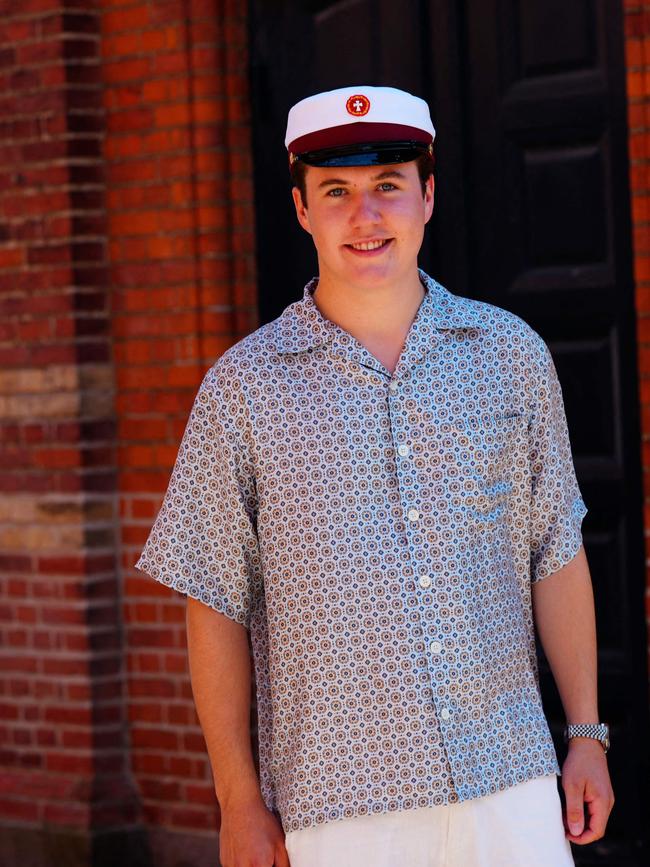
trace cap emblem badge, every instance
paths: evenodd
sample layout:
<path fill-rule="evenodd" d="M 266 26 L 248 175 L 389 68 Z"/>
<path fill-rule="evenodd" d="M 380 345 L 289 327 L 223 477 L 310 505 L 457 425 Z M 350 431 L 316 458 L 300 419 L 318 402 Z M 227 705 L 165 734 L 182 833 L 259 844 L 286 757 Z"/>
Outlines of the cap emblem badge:
<path fill-rule="evenodd" d="M 370 108 L 370 102 L 368 98 L 361 94 L 354 94 L 347 99 L 346 108 L 349 114 L 355 116 L 360 117 L 366 115 Z"/>

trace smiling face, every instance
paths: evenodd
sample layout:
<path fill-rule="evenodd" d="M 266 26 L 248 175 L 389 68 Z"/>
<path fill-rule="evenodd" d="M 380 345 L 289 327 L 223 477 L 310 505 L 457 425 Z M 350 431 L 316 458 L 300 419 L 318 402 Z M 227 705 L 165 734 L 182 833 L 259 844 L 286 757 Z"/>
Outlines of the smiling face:
<path fill-rule="evenodd" d="M 416 162 L 398 164 L 344 167 L 307 167 L 305 179 L 308 207 L 304 206 L 298 189 L 294 186 L 292 193 L 299 222 L 312 236 L 318 255 L 320 281 L 344 286 L 366 288 L 393 285 L 412 279 L 417 271 L 417 256 L 422 243 L 425 225 L 431 217 L 434 197 L 434 183 L 432 174 L 427 180 L 424 196 Z"/>

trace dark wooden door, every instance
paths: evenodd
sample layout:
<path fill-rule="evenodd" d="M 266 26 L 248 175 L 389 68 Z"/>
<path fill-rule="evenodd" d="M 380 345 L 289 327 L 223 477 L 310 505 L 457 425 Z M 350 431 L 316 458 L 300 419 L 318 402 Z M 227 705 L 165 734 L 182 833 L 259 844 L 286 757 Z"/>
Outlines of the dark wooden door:
<path fill-rule="evenodd" d="M 544 337 L 554 358 L 562 386 L 579 484 L 589 510 L 582 527 L 595 590 L 599 651 L 599 698 L 601 718 L 611 723 L 613 746 L 608 759 L 617 801 L 604 840 L 573 850 L 577 865 L 642 865 L 648 859 L 648 725 L 643 518 L 635 315 L 631 250 L 622 2 L 611 0 L 434 0 L 399 3 L 346 0 L 337 3 L 251 0 L 251 77 L 253 106 L 260 304 L 262 321 L 269 321 L 300 296 L 305 282 L 318 271 L 311 239 L 298 227 L 290 198 L 284 134 L 288 109 L 295 101 L 317 91 L 352 84 L 385 84 L 404 88 L 428 99 L 436 131 L 435 207 L 420 259 L 422 266 L 453 292 L 488 301 L 518 313 Z M 561 760 L 563 710 L 543 654 L 538 646 L 544 704 Z"/>

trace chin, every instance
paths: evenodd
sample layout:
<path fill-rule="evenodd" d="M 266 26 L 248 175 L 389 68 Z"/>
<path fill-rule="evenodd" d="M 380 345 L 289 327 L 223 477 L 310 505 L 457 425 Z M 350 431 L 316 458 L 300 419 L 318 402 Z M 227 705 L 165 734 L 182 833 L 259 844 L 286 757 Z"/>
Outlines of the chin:
<path fill-rule="evenodd" d="M 360 284 L 376 285 L 388 282 L 395 279 L 398 274 L 398 269 L 388 264 L 374 264 L 368 263 L 353 269 L 346 269 L 349 279 Z"/>

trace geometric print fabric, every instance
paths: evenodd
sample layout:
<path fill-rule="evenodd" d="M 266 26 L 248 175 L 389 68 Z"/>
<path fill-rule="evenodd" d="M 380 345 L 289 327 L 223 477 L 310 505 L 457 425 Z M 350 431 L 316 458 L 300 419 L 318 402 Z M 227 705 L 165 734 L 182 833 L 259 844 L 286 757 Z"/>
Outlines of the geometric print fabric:
<path fill-rule="evenodd" d="M 550 351 L 538 333 L 516 314 L 488 303 L 455 295 L 420 269 L 424 295 L 393 373 L 353 336 L 321 314 L 312 296 L 318 278 L 305 285 L 302 299 L 227 350 L 206 373 L 194 401 L 166 494 L 136 567 L 182 594 L 196 598 L 250 630 L 257 690 L 260 785 L 266 805 L 280 816 L 285 833 L 333 820 L 450 803 L 479 797 L 560 770 L 540 698 L 530 588 L 573 559 L 582 542 L 581 523 L 587 511 L 576 480 L 560 385 Z"/>

